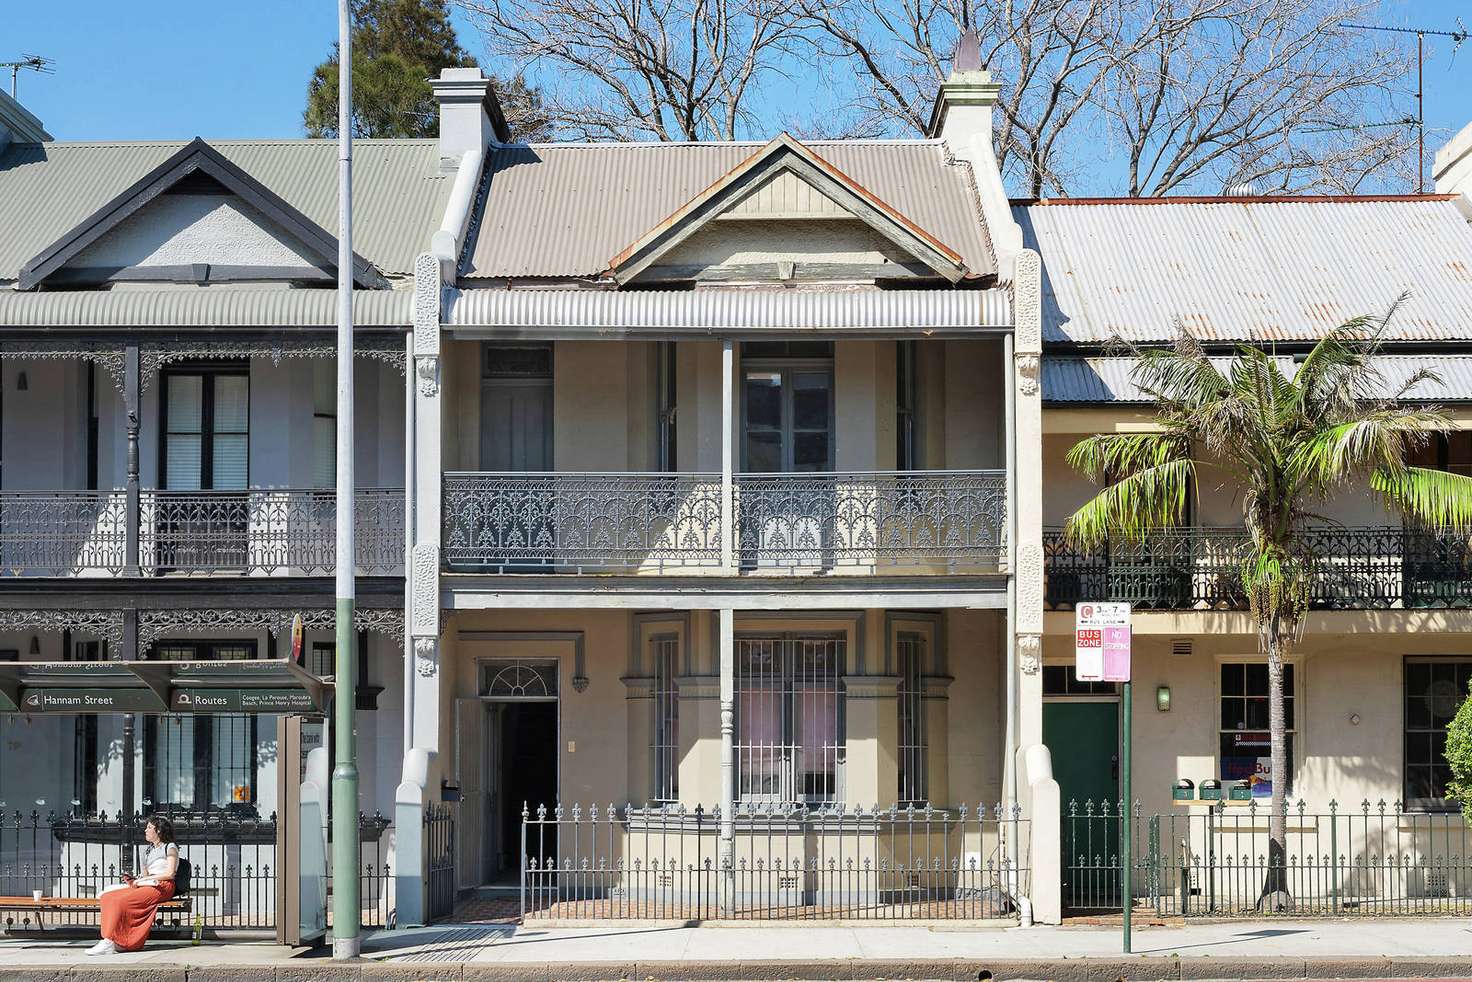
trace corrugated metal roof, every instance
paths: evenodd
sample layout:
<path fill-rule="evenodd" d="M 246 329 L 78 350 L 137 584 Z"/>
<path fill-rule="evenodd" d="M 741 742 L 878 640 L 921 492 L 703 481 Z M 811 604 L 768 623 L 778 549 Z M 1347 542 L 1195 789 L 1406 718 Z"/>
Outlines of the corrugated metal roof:
<path fill-rule="evenodd" d="M 291 288 L 232 289 L 212 288 L 91 291 L 19 292 L 0 289 L 0 326 L 19 328 L 256 327 L 265 328 L 324 327 L 336 325 L 336 290 Z M 355 290 L 354 295 L 354 325 L 361 327 L 408 327 L 412 322 L 412 291 Z"/>
<path fill-rule="evenodd" d="M 0 154 L 0 279 L 12 281 L 23 264 L 180 149 L 186 141 L 165 142 L 15 144 Z M 354 142 L 354 250 L 387 274 L 412 274 L 414 256 L 428 248 L 430 237 L 441 221 L 452 180 L 439 173 L 439 152 L 436 140 L 363 140 Z M 212 141 L 210 145 L 328 232 L 337 234 L 337 142 L 325 140 L 285 140 L 281 141 Z"/>
<path fill-rule="evenodd" d="M 465 289 L 448 291 L 444 322 L 451 328 L 475 328 L 551 336 L 563 331 L 575 334 L 665 333 L 720 334 L 772 331 L 829 331 L 881 334 L 961 331 L 1012 327 L 1011 292 L 1005 289 L 971 290 L 837 291 L 813 292 L 781 291 L 646 291 Z"/>
<path fill-rule="evenodd" d="M 1043 261 L 1044 341 L 1102 343 L 1116 337 L 1137 341 L 1166 340 L 1182 325 L 1201 339 L 1310 341 L 1354 316 L 1382 314 L 1403 291 L 1411 295 L 1392 322 L 1389 337 L 1399 340 L 1472 340 L 1472 228 L 1451 199 L 1436 197 L 1371 199 L 1323 198 L 1293 200 L 1208 199 L 1020 204 L 1013 209 L 1029 246 L 1039 251 Z"/>
<path fill-rule="evenodd" d="M 1136 361 L 1128 356 L 1084 357 L 1058 357 L 1045 355 L 1042 364 L 1042 394 L 1045 402 L 1052 404 L 1081 403 L 1147 403 L 1152 401 L 1130 380 Z M 1415 401 L 1472 401 L 1472 355 L 1452 354 L 1416 355 L 1382 354 L 1374 361 L 1385 381 L 1384 395 L 1399 391 L 1416 372 L 1428 369 L 1437 373 L 1442 382 L 1423 381 L 1406 394 Z M 1283 372 L 1291 377 L 1297 371 L 1292 357 L 1278 357 Z M 1223 372 L 1229 369 L 1232 359 L 1225 357 L 1210 359 Z"/>
<path fill-rule="evenodd" d="M 761 143 L 671 143 L 663 144 L 549 144 L 495 149 L 489 154 L 478 231 L 462 269 L 465 277 L 586 277 L 602 273 L 615 255 L 766 145 Z M 803 144 L 958 254 L 973 273 L 993 273 L 995 266 L 968 165 L 953 161 L 941 141 L 811 141 Z"/>

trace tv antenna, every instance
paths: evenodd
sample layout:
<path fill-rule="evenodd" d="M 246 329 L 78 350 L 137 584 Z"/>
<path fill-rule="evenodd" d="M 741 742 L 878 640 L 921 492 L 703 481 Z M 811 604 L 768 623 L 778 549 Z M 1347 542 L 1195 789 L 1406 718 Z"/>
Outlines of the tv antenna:
<path fill-rule="evenodd" d="M 1415 34 L 1417 38 L 1417 89 L 1416 93 L 1418 138 L 1418 169 L 1416 193 L 1421 194 L 1425 191 L 1424 144 L 1424 41 L 1427 36 L 1452 38 L 1454 53 L 1471 35 L 1458 17 L 1456 31 L 1450 31 L 1416 27 L 1397 27 L 1341 22 L 1340 26 L 1349 29 L 1400 34 Z"/>
<path fill-rule="evenodd" d="M 34 71 L 40 74 L 54 74 L 54 59 L 32 54 L 23 54 L 21 60 L 15 61 L 0 62 L 0 68 L 9 69 L 11 75 L 10 94 L 12 99 L 17 98 L 17 82 L 20 71 L 24 69 Z"/>

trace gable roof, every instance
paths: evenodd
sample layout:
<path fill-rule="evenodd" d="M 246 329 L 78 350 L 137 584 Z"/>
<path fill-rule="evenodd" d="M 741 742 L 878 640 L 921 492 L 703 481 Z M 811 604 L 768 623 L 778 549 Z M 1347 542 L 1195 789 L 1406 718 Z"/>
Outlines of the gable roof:
<path fill-rule="evenodd" d="M 51 136 L 45 129 L 40 119 L 25 109 L 23 105 L 6 93 L 0 90 L 0 149 L 11 139 L 17 142 L 38 143 L 51 140 Z"/>
<path fill-rule="evenodd" d="M 857 182 L 784 132 L 650 229 L 609 261 L 609 272 L 621 283 L 626 283 L 723 212 L 728 211 L 780 173 L 790 172 L 942 277 L 954 283 L 968 274 L 963 259 L 955 252 Z"/>
<path fill-rule="evenodd" d="M 461 272 L 461 278 L 591 278 L 604 273 L 613 257 L 763 149 L 767 143 L 597 144 L 533 144 L 490 148 Z M 954 160 L 941 140 L 868 141 L 808 141 L 802 146 L 956 255 L 973 277 L 995 275 L 996 266 L 968 164 Z"/>
<path fill-rule="evenodd" d="M 1018 203 L 1013 207 L 1027 245 L 1040 253 L 1043 267 L 1043 341 L 1100 346 L 1116 338 L 1139 342 L 1168 341 L 1181 324 L 1207 342 L 1270 341 L 1309 343 L 1355 315 L 1383 313 L 1404 291 L 1410 294 L 1389 327 L 1388 340 L 1420 342 L 1472 339 L 1472 229 L 1453 196 L 1267 198 L 1081 199 Z"/>
<path fill-rule="evenodd" d="M 21 290 L 32 289 L 86 248 L 188 176 L 199 172 L 210 177 L 302 244 L 324 269 L 336 271 L 339 240 L 197 137 L 65 233 L 22 266 L 16 283 Z M 353 277 L 355 285 L 368 288 L 382 285 L 382 279 L 368 262 L 353 253 Z"/>
<path fill-rule="evenodd" d="M 0 262 L 0 283 L 16 279 L 22 265 L 188 144 L 182 141 L 146 142 L 14 143 L 0 152 Z M 354 140 L 354 245 L 359 255 L 387 275 L 410 276 L 415 256 L 426 249 L 431 236 L 442 220 L 453 176 L 440 173 L 437 140 Z M 210 141 L 210 147 L 318 226 L 334 230 L 337 220 L 337 146 L 334 140 L 257 140 L 249 141 Z"/>

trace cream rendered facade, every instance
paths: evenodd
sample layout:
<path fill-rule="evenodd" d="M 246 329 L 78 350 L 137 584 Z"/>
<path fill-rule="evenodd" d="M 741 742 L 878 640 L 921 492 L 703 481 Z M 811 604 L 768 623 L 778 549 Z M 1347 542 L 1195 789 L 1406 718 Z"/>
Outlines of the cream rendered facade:
<path fill-rule="evenodd" d="M 1056 864 L 1057 793 L 1041 747 L 1042 518 L 1038 458 L 1022 452 L 1040 433 L 1038 265 L 1006 210 L 988 140 L 994 86 L 980 70 L 956 73 L 942 95 L 934 141 L 808 148 L 784 136 L 764 147 L 692 146 L 691 154 L 735 154 L 655 229 L 587 227 L 625 249 L 602 275 L 477 278 L 508 158 L 525 153 L 526 173 L 599 148 L 509 148 L 456 137 L 452 115 L 444 115 L 443 158 L 459 170 L 446 224 L 416 271 L 412 444 L 409 711 L 413 741 L 399 793 L 400 819 L 443 797 L 457 810 L 457 887 L 469 891 L 517 873 L 497 864 L 524 808 L 654 807 L 660 815 L 721 812 L 721 861 L 740 863 L 747 810 L 794 806 L 806 814 L 899 806 L 984 818 L 997 841 L 968 840 L 968 857 L 1027 850 L 1021 865 Z M 888 154 L 925 156 L 926 180 L 955 181 L 986 240 L 962 246 L 935 237 L 853 174 Z M 757 645 L 822 647 L 821 680 L 754 683 Z M 759 465 L 758 384 L 782 394 L 781 458 Z M 616 512 L 638 542 L 598 552 L 566 529 Z M 1044 883 L 1039 897 L 1014 875 L 1007 888 L 1038 920 L 1058 919 L 1057 889 Z M 479 73 L 449 71 L 434 84 L 442 100 L 486 98 Z M 753 734 L 756 709 L 784 684 L 786 735 Z M 1015 806 L 1033 828 L 1023 844 L 995 820 Z M 543 365 L 508 385 L 495 366 L 507 358 Z M 498 530 L 535 511 L 539 518 L 514 542 Z M 898 517 L 925 488 L 930 518 Z M 520 768 L 551 773 L 530 799 Z M 545 745 L 529 757 L 518 740 L 534 727 Z M 534 708 L 506 724 L 518 704 L 552 704 L 550 719 Z M 400 880 L 400 923 L 415 921 Z"/>

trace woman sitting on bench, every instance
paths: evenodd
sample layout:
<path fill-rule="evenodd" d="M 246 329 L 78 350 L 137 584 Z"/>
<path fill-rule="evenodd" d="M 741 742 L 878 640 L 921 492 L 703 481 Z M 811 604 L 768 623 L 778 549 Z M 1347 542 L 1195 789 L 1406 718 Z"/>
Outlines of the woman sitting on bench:
<path fill-rule="evenodd" d="M 142 950 L 147 941 L 158 907 L 174 895 L 179 853 L 172 824 L 166 817 L 156 815 L 149 818 L 145 826 L 145 838 L 149 845 L 143 860 L 144 876 L 125 875 L 123 883 L 106 887 L 100 895 L 102 940 L 87 951 L 90 956 Z"/>

